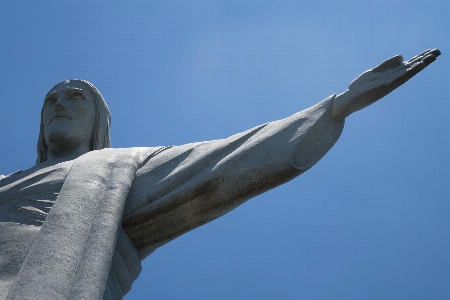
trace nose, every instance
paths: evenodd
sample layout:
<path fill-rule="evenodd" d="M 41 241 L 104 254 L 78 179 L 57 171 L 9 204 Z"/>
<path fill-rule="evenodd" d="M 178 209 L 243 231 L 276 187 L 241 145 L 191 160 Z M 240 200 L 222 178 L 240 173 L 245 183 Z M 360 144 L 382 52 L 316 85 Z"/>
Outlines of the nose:
<path fill-rule="evenodd" d="M 61 97 L 61 96 L 57 98 L 55 105 L 55 111 L 59 112 L 60 111 L 64 111 L 65 109 L 64 105 L 63 104 L 64 100 L 65 101 L 64 97 Z"/>
<path fill-rule="evenodd" d="M 60 112 L 58 111 L 63 111 L 65 110 L 64 106 L 57 102 L 55 106 L 55 111 Z"/>

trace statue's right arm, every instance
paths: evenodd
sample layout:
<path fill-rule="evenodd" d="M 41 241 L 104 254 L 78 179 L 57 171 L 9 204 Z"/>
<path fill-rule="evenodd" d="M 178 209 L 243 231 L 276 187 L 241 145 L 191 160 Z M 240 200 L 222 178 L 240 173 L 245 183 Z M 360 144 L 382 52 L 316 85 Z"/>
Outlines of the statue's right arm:
<path fill-rule="evenodd" d="M 312 107 L 282 120 L 264 124 L 225 139 L 179 146 L 166 150 L 151 159 L 137 171 L 126 205 L 123 226 L 136 245 L 143 258 L 155 249 L 182 234 L 221 216 L 253 197 L 290 180 L 304 172 L 317 162 L 333 145 L 340 135 L 344 122 L 331 118 L 331 109 L 334 95 Z"/>

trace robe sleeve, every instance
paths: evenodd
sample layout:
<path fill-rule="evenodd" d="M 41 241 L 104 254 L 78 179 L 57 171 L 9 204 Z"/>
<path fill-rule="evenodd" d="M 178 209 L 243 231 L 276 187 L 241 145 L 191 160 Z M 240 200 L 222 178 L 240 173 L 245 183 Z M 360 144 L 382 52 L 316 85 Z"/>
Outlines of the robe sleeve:
<path fill-rule="evenodd" d="M 159 247 L 173 239 L 191 230 L 223 215 L 253 197 L 288 181 L 299 175 L 314 165 L 335 143 L 342 132 L 344 121 L 337 121 L 331 117 L 331 106 L 334 95 L 309 108 L 284 119 L 264 124 L 225 139 L 183 145 L 171 148 L 144 163 L 137 172 L 127 200 L 124 215 L 123 227 L 135 244 L 142 259 Z"/>

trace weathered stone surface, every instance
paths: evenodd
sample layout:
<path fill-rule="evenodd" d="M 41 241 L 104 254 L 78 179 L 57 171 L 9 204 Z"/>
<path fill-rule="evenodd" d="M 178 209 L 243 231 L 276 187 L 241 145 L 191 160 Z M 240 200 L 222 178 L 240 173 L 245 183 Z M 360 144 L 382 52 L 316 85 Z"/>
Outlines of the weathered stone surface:
<path fill-rule="evenodd" d="M 141 270 L 140 262 L 157 248 L 184 233 L 223 215 L 253 197 L 294 178 L 310 168 L 327 153 L 340 136 L 346 116 L 378 100 L 405 82 L 434 60 L 441 53 L 437 50 L 428 50 L 402 64 L 402 56 L 396 56 L 357 77 L 345 92 L 337 96 L 333 95 L 312 107 L 281 120 L 264 124 L 225 139 L 170 147 L 110 149 L 109 129 L 110 119 L 109 111 L 101 94 L 91 83 L 81 80 L 65 81 L 55 86 L 46 96 L 43 108 L 36 166 L 7 176 L 0 176 L 0 299 L 121 299 L 130 289 Z"/>

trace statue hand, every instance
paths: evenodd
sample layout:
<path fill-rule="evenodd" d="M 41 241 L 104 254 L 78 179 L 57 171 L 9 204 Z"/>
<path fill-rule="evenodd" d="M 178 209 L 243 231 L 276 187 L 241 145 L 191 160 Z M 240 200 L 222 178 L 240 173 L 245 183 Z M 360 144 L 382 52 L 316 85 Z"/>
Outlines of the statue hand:
<path fill-rule="evenodd" d="M 361 109 L 375 102 L 385 96 L 417 74 L 436 59 L 441 53 L 438 49 L 427 50 L 405 62 L 400 54 L 385 61 L 379 65 L 363 73 L 353 80 L 346 91 L 335 98 L 333 103 L 332 116 L 341 119 L 345 118 L 352 113 Z"/>

